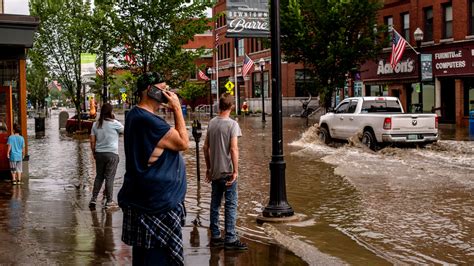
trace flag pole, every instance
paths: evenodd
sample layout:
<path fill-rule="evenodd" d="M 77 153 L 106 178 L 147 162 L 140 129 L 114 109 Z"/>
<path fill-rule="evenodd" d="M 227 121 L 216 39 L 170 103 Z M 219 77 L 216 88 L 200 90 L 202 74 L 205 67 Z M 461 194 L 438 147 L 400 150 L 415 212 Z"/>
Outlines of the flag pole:
<path fill-rule="evenodd" d="M 215 51 L 216 57 L 216 69 L 215 73 L 217 93 L 217 106 L 219 107 L 220 94 L 219 93 L 219 67 L 218 60 L 219 62 L 218 54 L 219 56 L 218 51 L 219 51 L 217 41 L 216 42 L 215 47 L 216 53 Z M 217 32 L 215 31 L 216 36 L 217 36 Z"/>
<path fill-rule="evenodd" d="M 400 33 L 398 33 L 393 26 L 391 26 L 391 30 L 397 33 L 400 37 L 404 39 L 406 44 L 414 51 L 417 55 L 421 53 L 419 52 L 411 45 L 410 44 L 407 40 L 406 42 L 406 39 L 402 37 Z"/>
<path fill-rule="evenodd" d="M 240 110 L 239 108 L 238 101 L 239 96 L 238 93 L 238 89 L 237 70 L 237 51 L 238 39 L 236 38 L 234 38 L 234 75 L 235 89 L 234 93 L 235 97 L 235 114 L 238 115 Z"/>

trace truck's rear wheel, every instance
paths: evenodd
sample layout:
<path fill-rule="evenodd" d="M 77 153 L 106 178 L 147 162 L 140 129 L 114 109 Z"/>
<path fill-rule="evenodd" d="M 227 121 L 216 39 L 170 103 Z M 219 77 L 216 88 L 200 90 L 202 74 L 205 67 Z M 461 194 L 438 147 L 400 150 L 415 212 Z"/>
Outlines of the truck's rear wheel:
<path fill-rule="evenodd" d="M 326 127 L 321 127 L 319 131 L 319 138 L 321 141 L 322 142 L 326 144 L 329 144 L 332 140 L 328 130 Z"/>
<path fill-rule="evenodd" d="M 377 142 L 375 137 L 372 131 L 369 130 L 365 130 L 363 133 L 362 139 L 361 142 L 369 148 L 375 151 L 377 147 Z"/>

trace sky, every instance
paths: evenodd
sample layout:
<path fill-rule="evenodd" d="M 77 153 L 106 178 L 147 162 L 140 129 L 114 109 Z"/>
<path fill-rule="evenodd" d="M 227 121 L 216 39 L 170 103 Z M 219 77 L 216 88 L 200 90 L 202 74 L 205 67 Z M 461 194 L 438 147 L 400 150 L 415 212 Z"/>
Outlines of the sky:
<path fill-rule="evenodd" d="M 16 14 L 29 15 L 29 13 L 28 0 L 4 0 L 4 13 L 9 14 Z"/>

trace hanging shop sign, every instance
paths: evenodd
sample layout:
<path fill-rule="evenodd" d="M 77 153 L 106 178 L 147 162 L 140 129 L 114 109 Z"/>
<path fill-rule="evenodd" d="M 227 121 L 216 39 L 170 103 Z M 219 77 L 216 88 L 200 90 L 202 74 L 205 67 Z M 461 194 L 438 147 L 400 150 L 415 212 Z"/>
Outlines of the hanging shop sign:
<path fill-rule="evenodd" d="M 379 60 L 377 71 L 377 75 L 382 75 L 404 73 L 412 73 L 414 70 L 414 62 L 411 58 L 407 58 L 407 59 L 399 61 L 397 64 L 394 70 L 391 65 L 388 61 L 384 60 Z"/>
<path fill-rule="evenodd" d="M 226 16 L 227 24 L 227 28 L 226 37 L 231 38 L 242 38 L 265 37 L 270 37 L 270 32 L 269 15 L 268 0 L 227 0 L 227 12 Z"/>
<path fill-rule="evenodd" d="M 432 61 L 432 54 L 421 54 L 421 77 L 422 81 L 431 81 L 433 80 Z"/>

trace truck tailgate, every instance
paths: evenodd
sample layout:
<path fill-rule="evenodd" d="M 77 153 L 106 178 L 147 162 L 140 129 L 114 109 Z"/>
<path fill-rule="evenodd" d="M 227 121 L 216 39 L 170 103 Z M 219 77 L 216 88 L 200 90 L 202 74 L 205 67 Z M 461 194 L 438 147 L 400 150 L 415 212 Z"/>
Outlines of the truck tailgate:
<path fill-rule="evenodd" d="M 392 115 L 392 130 L 404 132 L 427 132 L 435 130 L 435 126 L 436 114 L 402 114 L 398 115 Z"/>

